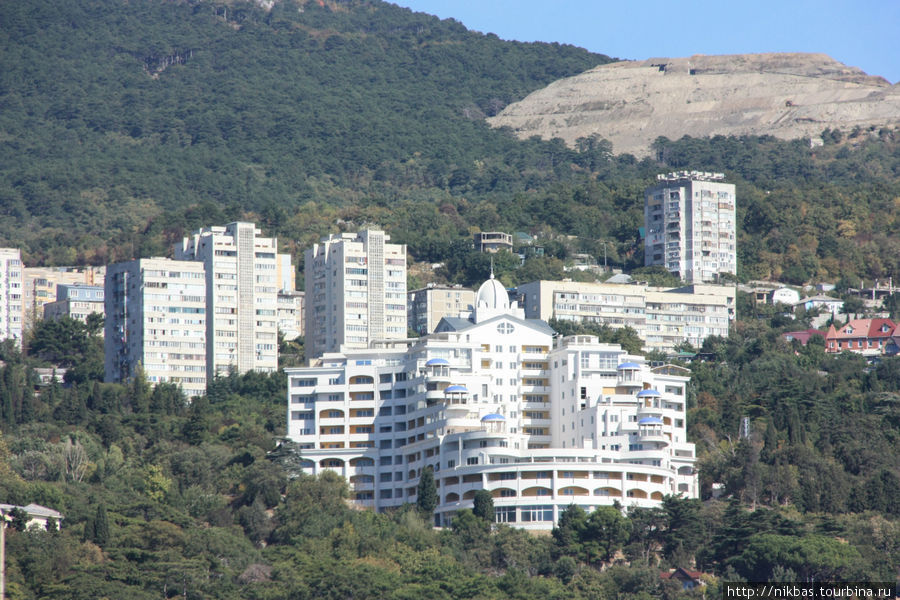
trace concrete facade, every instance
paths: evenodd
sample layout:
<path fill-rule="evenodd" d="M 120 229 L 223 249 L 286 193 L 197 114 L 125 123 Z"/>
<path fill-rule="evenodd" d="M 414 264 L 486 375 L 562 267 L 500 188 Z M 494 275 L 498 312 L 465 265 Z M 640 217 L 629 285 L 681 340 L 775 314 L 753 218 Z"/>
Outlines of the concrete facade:
<path fill-rule="evenodd" d="M 278 332 L 277 321 L 277 294 L 279 285 L 277 239 L 261 237 L 261 232 L 253 223 L 235 222 L 227 225 L 201 228 L 175 247 L 175 259 L 200 262 L 204 265 L 206 281 L 205 297 L 208 318 L 206 324 L 207 356 L 207 372 L 210 377 L 235 372 L 241 374 L 251 371 L 273 372 L 277 369 Z"/>
<path fill-rule="evenodd" d="M 686 341 L 698 348 L 707 337 L 715 335 L 726 337 L 735 316 L 735 288 L 730 286 L 694 285 L 677 288 L 662 288 L 636 284 L 591 283 L 564 281 L 538 281 L 520 285 L 517 289 L 520 298 L 525 304 L 525 317 L 532 319 L 602 323 L 612 328 L 632 327 L 643 341 L 645 350 L 671 351 L 679 344 Z"/>
<path fill-rule="evenodd" d="M 206 271 L 202 262 L 178 261 L 165 258 L 146 258 L 110 265 L 106 272 L 105 295 L 105 380 L 109 382 L 125 382 L 134 377 L 140 367 L 151 385 L 165 382 L 179 384 L 188 397 L 205 394 L 207 378 L 206 353 L 207 348 L 206 325 L 208 317 L 205 290 Z"/>
<path fill-rule="evenodd" d="M 0 340 L 12 339 L 16 341 L 16 345 L 21 349 L 24 331 L 23 266 L 19 248 L 0 248 Z"/>
<path fill-rule="evenodd" d="M 735 185 L 724 183 L 724 174 L 689 171 L 658 175 L 658 183 L 645 191 L 645 266 L 660 265 L 689 283 L 715 282 L 721 273 L 736 274 Z"/>
<path fill-rule="evenodd" d="M 408 292 L 407 313 L 408 327 L 419 335 L 426 335 L 434 331 L 440 321 L 445 317 L 454 317 L 470 309 L 474 305 L 475 297 L 475 291 L 459 286 L 449 286 L 429 285 L 428 287 Z"/>
<path fill-rule="evenodd" d="M 404 339 L 407 333 L 406 260 L 406 246 L 387 243 L 390 238 L 383 231 L 368 230 L 357 233 L 333 234 L 305 252 L 305 337 L 307 358 L 317 358 L 328 352 L 334 352 L 343 348 L 364 348 L 376 340 Z"/>

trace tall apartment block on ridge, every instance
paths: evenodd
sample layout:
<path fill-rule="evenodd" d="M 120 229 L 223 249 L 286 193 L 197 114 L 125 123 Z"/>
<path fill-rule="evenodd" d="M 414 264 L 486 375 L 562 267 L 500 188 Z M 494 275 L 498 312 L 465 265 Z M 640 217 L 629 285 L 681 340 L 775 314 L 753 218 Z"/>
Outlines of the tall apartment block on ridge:
<path fill-rule="evenodd" d="M 645 266 L 661 265 L 688 283 L 717 281 L 720 273 L 736 274 L 735 185 L 724 183 L 724 174 L 692 171 L 682 171 L 657 176 L 658 183 L 645 191 Z"/>
<path fill-rule="evenodd" d="M 23 267 L 20 250 L 16 248 L 0 248 L 0 340 L 12 339 L 16 341 L 17 346 L 21 349 L 24 330 L 23 291 Z"/>
<path fill-rule="evenodd" d="M 166 258 L 145 258 L 109 265 L 106 272 L 105 287 L 105 381 L 110 382 L 125 382 L 137 373 L 140 365 L 151 384 L 167 382 L 180 385 L 188 397 L 205 394 L 207 379 L 207 307 L 204 263 L 199 262 L 177 261 Z"/>
<path fill-rule="evenodd" d="M 522 310 L 509 302 L 505 288 L 493 278 L 481 285 L 471 315 L 444 318 L 434 333 L 420 339 L 376 342 L 367 348 L 345 348 L 312 361 L 309 367 L 286 369 L 289 382 L 287 416 L 289 438 L 297 444 L 307 472 L 334 470 L 349 480 L 355 502 L 380 511 L 415 501 L 422 469 L 432 466 L 439 496 L 435 522 L 447 526 L 457 509 L 472 508 L 475 492 L 486 488 L 494 498 L 495 520 L 530 529 L 551 529 L 564 509 L 573 503 L 590 510 L 600 505 L 658 506 L 666 494 L 698 495 L 694 446 L 686 440 L 686 394 L 689 370 L 672 366 L 652 368 L 640 357 L 630 356 L 617 345 L 600 343 L 595 336 L 558 337 L 544 321 L 525 319 Z"/>
<path fill-rule="evenodd" d="M 383 231 L 367 230 L 357 233 L 332 234 L 305 252 L 305 345 L 308 358 L 314 358 L 345 348 L 365 348 L 375 340 L 403 339 L 407 336 L 406 260 L 406 246 L 387 243 L 390 238 Z"/>
<path fill-rule="evenodd" d="M 200 262 L 205 266 L 206 331 L 207 349 L 206 371 L 208 378 L 233 372 L 241 374 L 251 371 L 271 372 L 277 370 L 278 331 L 277 314 L 278 307 L 279 267 L 285 260 L 277 256 L 277 239 L 261 237 L 261 232 L 253 223 L 236 222 L 223 226 L 206 227 L 198 230 L 175 246 L 175 259 Z"/>

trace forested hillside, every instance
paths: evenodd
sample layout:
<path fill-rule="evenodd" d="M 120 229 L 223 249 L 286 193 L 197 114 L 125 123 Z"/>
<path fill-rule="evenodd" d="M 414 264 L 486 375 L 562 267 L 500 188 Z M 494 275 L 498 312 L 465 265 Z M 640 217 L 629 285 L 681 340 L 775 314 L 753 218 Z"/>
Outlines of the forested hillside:
<path fill-rule="evenodd" d="M 894 131 L 826 132 L 824 148 L 764 138 L 659 141 L 655 160 L 618 156 L 604 140 L 582 140 L 572 149 L 558 141 L 522 140 L 488 128 L 482 119 L 543 85 L 610 60 L 570 46 L 508 42 L 466 30 L 461 25 L 373 0 L 277 2 L 269 12 L 249 3 L 48 0 L 0 3 L 0 244 L 23 247 L 27 264 L 103 263 L 129 257 L 167 254 L 172 241 L 189 229 L 239 218 L 254 220 L 295 254 L 326 232 L 372 224 L 386 228 L 397 242 L 408 243 L 414 260 L 451 263 L 435 276 L 472 284 L 485 276 L 466 246 L 472 230 L 523 231 L 538 235 L 550 252 L 520 273 L 508 264 L 499 273 L 507 283 L 561 274 L 561 265 L 572 252 L 588 252 L 629 268 L 641 265 L 642 191 L 659 172 L 674 168 L 722 170 L 739 186 L 739 276 L 781 278 L 790 281 L 888 276 L 895 272 L 900 249 L 892 236 L 900 207 L 900 145 Z"/>

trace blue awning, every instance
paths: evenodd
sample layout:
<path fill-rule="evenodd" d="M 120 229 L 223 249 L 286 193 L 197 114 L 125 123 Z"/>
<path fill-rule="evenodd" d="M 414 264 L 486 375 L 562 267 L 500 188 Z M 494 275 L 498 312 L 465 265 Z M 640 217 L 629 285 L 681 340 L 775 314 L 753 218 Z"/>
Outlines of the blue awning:
<path fill-rule="evenodd" d="M 490 413 L 481 418 L 481 422 L 496 421 L 505 421 L 506 417 L 498 413 Z"/>
<path fill-rule="evenodd" d="M 447 387 L 444 391 L 446 393 L 468 393 L 468 389 L 463 386 L 459 385 L 452 385 Z"/>
<path fill-rule="evenodd" d="M 658 397 L 662 395 L 656 390 L 654 389 L 647 389 L 639 392 L 635 395 L 639 398 L 646 397 Z"/>
<path fill-rule="evenodd" d="M 447 366 L 451 363 L 445 359 L 441 358 L 433 358 L 428 360 L 425 364 L 425 366 Z"/>
<path fill-rule="evenodd" d="M 627 362 L 618 365 L 616 370 L 629 369 L 640 369 L 641 365 L 638 364 L 633 362 Z"/>
<path fill-rule="evenodd" d="M 664 424 L 661 418 L 655 417 L 646 417 L 639 420 L 638 423 L 639 425 L 654 424 Z"/>

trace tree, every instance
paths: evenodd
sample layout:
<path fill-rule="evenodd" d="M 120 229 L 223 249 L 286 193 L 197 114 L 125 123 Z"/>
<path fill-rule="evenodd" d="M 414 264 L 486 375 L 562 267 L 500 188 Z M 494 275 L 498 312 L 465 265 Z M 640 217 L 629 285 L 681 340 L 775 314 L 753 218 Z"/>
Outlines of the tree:
<path fill-rule="evenodd" d="M 103 547 L 109 542 L 110 536 L 110 531 L 108 517 L 106 509 L 103 504 L 98 504 L 93 522 L 93 534 L 91 540 L 99 546 Z"/>
<path fill-rule="evenodd" d="M 489 522 L 493 522 L 494 518 L 494 507 L 492 495 L 488 490 L 481 489 L 481 490 L 476 491 L 473 501 L 473 511 L 474 515 Z"/>
<path fill-rule="evenodd" d="M 417 495 L 416 504 L 417 508 L 427 521 L 431 520 L 438 503 L 438 496 L 433 469 L 430 465 L 423 468 L 417 488 Z"/>
<path fill-rule="evenodd" d="M 588 517 L 583 534 L 582 541 L 587 561 L 591 563 L 602 561 L 609 562 L 617 551 L 628 541 L 632 528 L 632 522 L 624 516 L 618 507 L 610 506 L 599 506 Z"/>

